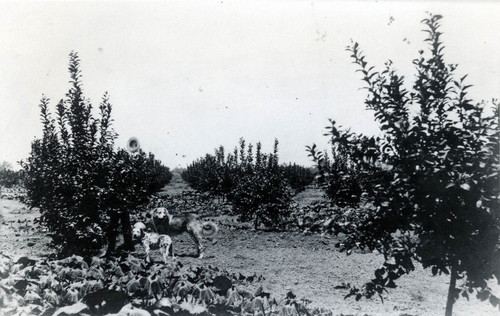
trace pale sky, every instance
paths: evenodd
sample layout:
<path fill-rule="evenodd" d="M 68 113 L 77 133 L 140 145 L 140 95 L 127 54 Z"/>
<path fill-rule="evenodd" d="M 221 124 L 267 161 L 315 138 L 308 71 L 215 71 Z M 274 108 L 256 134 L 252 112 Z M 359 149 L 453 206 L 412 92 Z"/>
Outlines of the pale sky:
<path fill-rule="evenodd" d="M 52 110 L 69 89 L 68 54 L 73 50 L 80 54 L 84 93 L 96 108 L 104 91 L 108 91 L 113 105 L 114 130 L 120 135 L 115 145 L 125 147 L 128 137 L 137 136 L 145 152 L 152 152 L 168 167 L 184 166 L 222 144 L 229 152 L 243 136 L 249 143 L 262 142 L 264 151 L 270 152 L 275 138 L 280 139 L 280 161 L 311 165 L 304 146 L 316 143 L 326 150 L 328 138 L 323 136 L 329 117 L 359 133 L 376 134 L 378 130 L 371 112 L 365 110 L 363 84 L 345 48 L 353 40 L 359 42 L 371 64 L 380 68 L 389 58 L 402 73 L 413 79 L 412 60 L 418 56 L 418 50 L 426 48 L 421 20 L 428 16 L 426 11 L 443 15 L 442 28 L 447 63 L 459 63 L 458 76 L 469 74 L 468 83 L 474 85 L 470 94 L 476 101 L 500 97 L 500 2 L 378 1 L 213 1 L 118 2 L 0 2 L 0 161 L 15 162 L 28 156 L 31 141 L 42 134 L 38 104 L 43 93 L 52 100 Z"/>

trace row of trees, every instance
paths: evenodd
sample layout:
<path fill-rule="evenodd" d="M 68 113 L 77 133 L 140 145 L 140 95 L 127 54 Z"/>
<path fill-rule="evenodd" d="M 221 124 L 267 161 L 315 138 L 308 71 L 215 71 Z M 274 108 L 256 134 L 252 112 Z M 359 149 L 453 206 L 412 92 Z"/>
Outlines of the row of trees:
<path fill-rule="evenodd" d="M 255 144 L 255 154 L 253 144 L 247 144 L 243 138 L 239 142 L 239 147 L 235 147 L 233 152 L 226 155 L 223 146 L 219 147 L 213 155 L 208 154 L 204 157 L 192 163 L 182 174 L 183 179 L 194 188 L 203 192 L 207 192 L 231 201 L 235 213 L 240 214 L 243 220 L 253 220 L 256 228 L 261 223 L 273 227 L 281 226 L 290 211 L 293 194 L 301 191 L 314 180 L 314 175 L 310 169 L 294 164 L 280 165 L 278 157 L 278 141 L 275 140 L 273 153 L 266 154 L 261 151 L 261 143 Z"/>
<path fill-rule="evenodd" d="M 315 146 L 308 147 L 309 154 L 317 164 L 328 195 L 336 204 L 345 205 L 366 202 L 364 213 L 354 212 L 345 228 L 347 237 L 342 248 L 347 251 L 357 247 L 376 249 L 386 258 L 384 265 L 375 271 L 375 278 L 361 288 L 353 288 L 348 296 L 353 295 L 358 299 L 382 294 L 386 289 L 395 287 L 394 281 L 401 276 L 414 270 L 414 263 L 419 262 L 434 274 L 449 273 L 450 279 L 446 315 L 451 315 L 454 301 L 461 295 L 468 298 L 475 290 L 478 298 L 489 301 L 497 307 L 500 303 L 499 298 L 492 294 L 486 282 L 494 276 L 500 281 L 500 195 L 499 187 L 500 155 L 499 103 L 493 100 L 493 111 L 485 110 L 486 102 L 473 102 L 468 96 L 465 76 L 457 79 L 455 75 L 457 65 L 445 63 L 441 38 L 439 15 L 432 15 L 422 21 L 426 27 L 428 51 L 422 50 L 413 62 L 416 68 L 416 78 L 411 86 L 397 72 L 389 60 L 381 72 L 368 65 L 358 43 L 353 43 L 347 49 L 367 85 L 366 107 L 373 112 L 383 134 L 382 138 L 372 138 L 354 134 L 339 127 L 332 120 L 328 131 L 332 146 L 332 160 L 316 150 Z M 464 280 L 460 287 L 456 280 Z"/>
<path fill-rule="evenodd" d="M 190 164 L 182 174 L 182 178 L 189 183 L 192 188 L 204 192 L 208 192 L 223 199 L 230 198 L 233 190 L 241 176 L 247 173 L 251 173 L 255 170 L 261 170 L 277 164 L 277 171 L 281 173 L 295 193 L 303 191 L 307 186 L 313 182 L 315 176 L 313 170 L 296 164 L 278 164 L 277 159 L 278 155 L 277 151 L 278 141 L 275 140 L 274 154 L 266 154 L 261 151 L 262 144 L 259 141 L 255 146 L 252 144 L 246 144 L 245 140 L 241 138 L 238 146 L 231 152 L 226 155 L 225 147 L 221 146 L 216 149 L 214 154 L 206 154 L 205 157 L 198 159 Z"/>
<path fill-rule="evenodd" d="M 173 177 L 169 169 L 161 164 L 151 153 L 147 155 L 142 151 L 132 154 L 123 149 L 114 150 L 114 142 L 117 136 L 112 127 L 111 111 L 112 107 L 106 92 L 99 106 L 99 115 L 95 118 L 92 104 L 83 96 L 80 69 L 80 61 L 77 53 L 71 52 L 70 57 L 69 70 L 71 77 L 71 87 L 65 98 L 60 100 L 56 107 L 55 118 L 49 111 L 49 99 L 44 96 L 40 103 L 43 138 L 33 141 L 30 155 L 26 160 L 21 162 L 25 175 L 25 185 L 30 206 L 40 208 L 42 222 L 49 230 L 54 244 L 62 254 L 93 252 L 107 243 L 110 251 L 114 250 L 118 227 L 121 225 L 126 246 L 131 247 L 131 239 L 129 211 L 148 200 L 149 195 L 164 186 Z"/>
<path fill-rule="evenodd" d="M 0 164 L 0 186 L 4 186 L 5 187 L 10 188 L 17 185 L 21 185 L 23 176 L 21 171 L 14 171 L 11 164 L 5 161 Z"/>

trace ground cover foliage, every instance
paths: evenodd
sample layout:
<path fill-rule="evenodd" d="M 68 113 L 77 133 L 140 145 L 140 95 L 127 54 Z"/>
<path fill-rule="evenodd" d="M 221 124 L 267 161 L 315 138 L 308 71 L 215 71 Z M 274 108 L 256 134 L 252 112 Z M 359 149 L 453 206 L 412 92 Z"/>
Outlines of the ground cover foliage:
<path fill-rule="evenodd" d="M 331 315 L 331 312 L 307 308 L 307 301 L 298 300 L 292 292 L 281 298 L 273 298 L 261 284 L 263 280 L 262 276 L 256 275 L 245 276 L 238 273 L 229 273 L 214 267 L 186 266 L 174 261 L 168 264 L 151 263 L 146 265 L 144 259 L 128 254 L 123 257 L 112 257 L 108 258 L 73 256 L 58 260 L 44 260 L 38 261 L 22 257 L 15 262 L 7 257 L 0 257 L 0 311 L 5 315 L 240 315 Z"/>
<path fill-rule="evenodd" d="M 349 295 L 358 298 L 382 294 L 388 288 L 396 287 L 395 280 L 414 270 L 414 262 L 420 262 L 424 268 L 430 268 L 434 275 L 442 273 L 451 275 L 446 311 L 446 315 L 451 315 L 454 301 L 461 296 L 467 298 L 474 293 L 481 299 L 499 307 L 500 299 L 492 294 L 485 281 L 494 277 L 500 281 L 500 259 L 499 148 L 498 103 L 494 99 L 491 113 L 485 110 L 486 102 L 474 102 L 468 98 L 465 76 L 457 79 L 455 73 L 457 65 L 445 63 L 440 27 L 441 15 L 431 15 L 422 21 L 425 26 L 427 49 L 419 52 L 419 57 L 413 61 L 417 74 L 409 91 L 404 77 L 398 75 L 390 60 L 381 72 L 368 65 L 358 43 L 353 43 L 347 48 L 365 83 L 368 94 L 364 104 L 373 112 L 383 134 L 382 138 L 371 138 L 353 133 L 340 127 L 331 119 L 328 133 L 333 149 L 331 159 L 319 152 L 315 146 L 308 147 L 309 154 L 317 164 L 327 194 L 337 205 L 355 205 L 362 202 L 365 211 L 346 213 L 345 225 L 336 227 L 347 236 L 341 248 L 347 252 L 357 247 L 380 251 L 385 257 L 385 264 L 376 270 L 373 279 L 360 288 L 353 288 Z"/>
<path fill-rule="evenodd" d="M 56 252 L 62 255 L 92 253 L 100 249 L 107 243 L 109 250 L 113 250 L 118 229 L 121 225 L 127 247 L 131 247 L 131 234 L 129 210 L 147 201 L 150 194 L 156 191 L 169 182 L 172 176 L 168 167 L 163 166 L 151 153 L 147 154 L 140 150 L 136 153 L 132 154 L 123 149 L 114 149 L 114 141 L 117 135 L 112 128 L 111 105 L 107 92 L 105 93 L 98 108 L 98 116 L 94 113 L 92 104 L 83 96 L 80 67 L 80 60 L 77 53 L 72 52 L 69 57 L 70 88 L 65 98 L 57 103 L 55 116 L 50 112 L 49 99 L 43 96 L 40 104 L 43 138 L 33 141 L 30 156 L 21 162 L 27 195 L 27 203 L 32 207 L 40 208 L 41 216 L 40 220 L 49 229 Z"/>

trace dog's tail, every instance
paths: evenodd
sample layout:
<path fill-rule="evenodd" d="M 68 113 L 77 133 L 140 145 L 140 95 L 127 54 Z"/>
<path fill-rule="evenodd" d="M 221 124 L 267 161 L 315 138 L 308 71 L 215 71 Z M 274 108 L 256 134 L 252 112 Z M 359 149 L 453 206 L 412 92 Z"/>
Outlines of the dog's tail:
<path fill-rule="evenodd" d="M 202 233 L 203 237 L 212 237 L 216 234 L 218 230 L 218 227 L 215 223 L 211 222 L 203 222 L 202 225 Z"/>

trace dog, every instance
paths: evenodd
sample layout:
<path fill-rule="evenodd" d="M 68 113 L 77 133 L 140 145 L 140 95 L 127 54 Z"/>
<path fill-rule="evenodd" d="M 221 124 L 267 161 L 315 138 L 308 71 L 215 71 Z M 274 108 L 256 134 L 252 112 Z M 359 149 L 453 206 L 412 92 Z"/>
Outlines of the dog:
<path fill-rule="evenodd" d="M 146 256 L 146 262 L 150 263 L 150 249 L 160 249 L 162 255 L 165 263 L 167 263 L 167 259 L 169 254 L 175 259 L 173 251 L 172 240 L 168 235 L 156 233 L 146 232 L 146 226 L 143 222 L 139 222 L 134 224 L 133 228 L 132 233 L 133 238 L 137 240 L 141 240 L 145 250 Z"/>
<path fill-rule="evenodd" d="M 153 229 L 160 234 L 166 234 L 170 236 L 178 235 L 184 233 L 188 233 L 194 241 L 197 248 L 197 257 L 201 259 L 204 256 L 203 251 L 203 247 L 201 244 L 201 238 L 213 237 L 218 231 L 218 227 L 215 223 L 207 221 L 203 222 L 199 219 L 197 214 L 191 213 L 186 213 L 175 216 L 169 213 L 167 209 L 163 207 L 159 207 L 152 210 L 151 214 L 153 226 Z"/>

